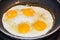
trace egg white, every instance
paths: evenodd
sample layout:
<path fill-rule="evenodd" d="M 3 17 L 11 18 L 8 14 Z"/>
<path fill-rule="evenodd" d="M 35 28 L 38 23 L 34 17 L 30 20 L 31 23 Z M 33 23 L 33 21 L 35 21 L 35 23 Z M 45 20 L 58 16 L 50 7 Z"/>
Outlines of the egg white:
<path fill-rule="evenodd" d="M 31 37 L 40 36 L 45 34 L 50 30 L 52 29 L 53 24 L 53 20 L 52 16 L 49 11 L 43 8 L 39 7 L 31 6 L 22 5 L 19 5 L 15 6 L 9 9 L 10 10 L 17 10 L 18 11 L 18 15 L 7 23 L 5 21 L 4 23 L 5 16 L 4 18 L 5 12 L 2 18 L 2 22 L 5 29 L 12 34 L 19 36 L 27 37 Z M 30 30 L 28 33 L 24 34 L 19 34 L 16 29 L 15 27 L 19 24 L 23 22 L 25 22 L 29 24 L 31 29 Z M 38 19 L 43 21 L 47 24 L 47 28 L 43 31 L 36 31 L 31 24 L 35 22 L 37 19 L 38 21 Z M 25 17 L 23 14 L 22 16 L 22 12 L 20 12 L 21 9 L 25 9 L 23 8 L 31 8 L 35 11 L 35 15 L 32 17 Z M 45 20 L 42 18 L 40 17 L 39 19 L 40 14 L 41 14 L 47 19 Z"/>

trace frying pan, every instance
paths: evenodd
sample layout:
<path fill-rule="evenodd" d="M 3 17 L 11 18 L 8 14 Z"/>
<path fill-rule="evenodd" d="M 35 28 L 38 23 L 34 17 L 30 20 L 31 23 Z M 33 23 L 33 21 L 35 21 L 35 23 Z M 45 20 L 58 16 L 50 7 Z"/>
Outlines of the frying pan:
<path fill-rule="evenodd" d="M 55 0 L 1 0 L 0 5 L 0 31 L 9 36 L 14 38 L 21 39 L 34 39 L 43 38 L 48 36 L 52 34 L 57 31 L 60 27 L 60 6 L 55 4 L 57 4 L 57 2 L 56 0 L 54 1 Z M 10 33 L 6 30 L 4 28 L 2 24 L 2 17 L 4 13 L 5 12 L 10 8 L 17 5 L 26 5 L 27 4 L 31 6 L 39 6 L 48 10 L 48 12 L 49 10 L 54 20 L 54 24 L 52 29 L 47 33 L 45 35 L 34 37 L 23 37 L 14 35 Z M 55 1 L 56 1 L 56 3 L 54 3 Z"/>

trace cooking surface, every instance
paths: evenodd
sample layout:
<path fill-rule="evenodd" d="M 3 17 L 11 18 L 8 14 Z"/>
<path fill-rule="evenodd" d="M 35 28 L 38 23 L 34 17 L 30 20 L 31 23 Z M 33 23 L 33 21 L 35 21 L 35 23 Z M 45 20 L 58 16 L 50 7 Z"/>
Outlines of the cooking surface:
<path fill-rule="evenodd" d="M 48 5 L 53 8 L 52 9 L 54 9 L 56 12 L 59 13 L 58 15 L 60 14 L 60 10 L 58 11 L 57 10 L 60 9 L 60 4 L 58 3 L 57 0 L 43 0 L 43 2 L 46 2 L 47 4 L 46 5 Z M 48 37 L 42 39 L 38 39 L 38 40 L 60 40 L 59 38 L 60 38 L 59 33 L 60 31 L 59 30 L 55 33 Z M 4 34 L 0 31 L 0 40 L 17 40 L 17 39 L 12 38 Z M 5 0 L 1 2 L 5 2 L 8 1 L 9 2 L 8 0 Z M 3 9 L 2 8 L 0 9 L 2 11 Z M 39 0 L 39 1 L 42 1 L 42 0 Z M 38 2 L 38 0 L 36 2 Z M 60 22 L 60 20 L 58 20 Z M 60 16 L 59 16 L 60 19 Z M 1 3 L 0 4 L 1 5 Z M 56 8 L 56 7 L 58 7 Z M 4 4 L 3 5 L 4 5 Z M 57 9 L 58 8 L 58 9 Z M 58 39 L 57 39 L 58 38 Z"/>

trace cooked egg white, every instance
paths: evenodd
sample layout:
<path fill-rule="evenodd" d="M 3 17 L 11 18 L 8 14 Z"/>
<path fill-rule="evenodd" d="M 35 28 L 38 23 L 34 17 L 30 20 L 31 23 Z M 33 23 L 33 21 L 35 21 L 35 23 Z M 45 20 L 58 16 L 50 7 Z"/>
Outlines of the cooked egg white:
<path fill-rule="evenodd" d="M 3 14 L 2 21 L 3 25 L 6 30 L 12 34 L 19 36 L 28 37 L 33 37 L 40 36 L 45 34 L 50 30 L 52 29 L 53 24 L 53 20 L 52 16 L 49 11 L 43 8 L 39 7 L 31 6 L 22 5 L 19 5 L 15 6 L 9 9 L 8 11 Z"/>

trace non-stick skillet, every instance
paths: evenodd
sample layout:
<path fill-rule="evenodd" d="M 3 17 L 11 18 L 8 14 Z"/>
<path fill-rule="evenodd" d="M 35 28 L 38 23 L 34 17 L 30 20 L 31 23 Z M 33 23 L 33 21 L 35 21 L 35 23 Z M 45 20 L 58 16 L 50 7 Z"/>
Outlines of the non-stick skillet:
<path fill-rule="evenodd" d="M 51 1 L 51 0 L 1 0 L 0 5 L 0 31 L 1 31 L 5 34 L 11 37 L 13 37 L 19 39 L 32 39 L 43 38 L 48 36 L 52 34 L 57 31 L 60 27 L 60 6 L 58 5 L 56 5 L 52 2 L 48 2 Z M 5 12 L 10 8 L 16 5 L 26 5 L 27 3 L 28 5 L 32 6 L 30 5 L 35 6 L 39 6 L 46 9 L 51 12 L 51 14 L 54 20 L 54 24 L 52 29 L 46 34 L 41 36 L 33 37 L 29 37 L 25 38 L 27 37 L 22 37 L 10 34 L 10 33 L 3 28 L 2 21 L 2 17 L 4 13 Z M 55 0 L 52 0 L 53 1 Z"/>

